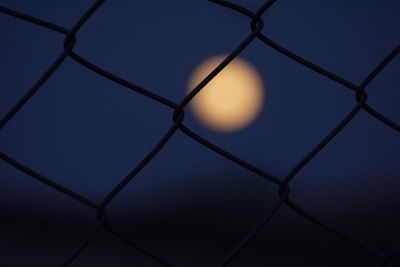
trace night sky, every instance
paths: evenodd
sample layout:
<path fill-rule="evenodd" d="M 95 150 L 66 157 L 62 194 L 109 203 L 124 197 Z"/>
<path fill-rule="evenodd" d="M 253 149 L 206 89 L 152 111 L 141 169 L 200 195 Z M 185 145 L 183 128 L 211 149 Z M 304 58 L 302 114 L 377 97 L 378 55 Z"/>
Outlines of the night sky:
<path fill-rule="evenodd" d="M 162 137 L 173 123 L 172 109 L 100 76 L 68 57 L 61 66 L 33 97 L 0 132 L 0 150 L 32 169 L 96 202 L 100 202 L 122 178 L 134 168 Z M 109 205 L 110 216 L 123 229 L 134 224 L 137 230 L 136 236 L 143 242 L 186 266 L 209 266 L 205 259 L 215 263 L 278 201 L 277 186 L 215 153 L 178 131 L 161 151 Z M 185 97 L 189 75 L 199 63 L 209 57 L 229 53 L 250 33 L 250 19 L 237 12 L 206 1 L 107 1 L 78 32 L 74 52 L 107 71 L 177 103 Z M 349 125 L 296 176 L 291 184 L 290 198 L 307 210 L 341 229 L 355 234 L 384 249 L 389 249 L 400 236 L 399 224 L 400 182 L 399 133 L 361 110 Z M 256 39 L 240 55 L 257 69 L 263 79 L 266 97 L 262 112 L 249 127 L 234 133 L 218 133 L 204 127 L 186 107 L 184 123 L 193 131 L 235 155 L 278 177 L 282 178 L 351 111 L 356 102 L 353 91 L 293 61 Z M 281 0 L 274 4 L 263 16 L 264 26 L 263 33 L 289 50 L 358 85 L 400 41 L 400 1 L 303 1 Z M 0 117 L 4 116 L 41 76 L 63 50 L 64 35 L 0 13 Z M 13 229 L 10 225 L 40 217 L 44 221 L 57 218 L 62 227 L 78 228 L 80 220 L 95 224 L 95 213 L 90 209 L 42 184 L 5 163 L 0 161 L 0 204 L 4 214 L 3 224 Z M 94 1 L 56 1 L 0 0 L 0 5 L 40 18 L 69 29 Z M 367 87 L 368 104 L 395 122 L 400 123 L 400 111 L 398 103 L 400 96 L 400 58 L 396 57 Z M 274 222 L 272 245 L 281 240 L 307 239 L 302 237 L 279 236 L 289 228 L 291 233 L 321 231 L 320 241 L 331 237 L 284 207 Z M 204 243 L 221 244 L 223 253 L 219 254 L 208 245 L 199 245 L 193 230 L 199 226 L 198 218 L 202 218 L 202 232 L 214 233 Z M 249 258 L 259 250 L 265 257 L 252 265 L 244 259 L 242 264 L 232 266 L 263 266 L 271 262 L 259 246 Z M 285 256 L 286 265 L 275 264 L 270 266 L 301 266 L 296 253 Z M 255 12 L 264 1 L 233 1 Z M 191 247 L 188 240 L 196 244 L 190 257 L 179 252 L 182 247 Z M 73 247 L 63 248 L 59 245 L 58 265 Z M 313 263 L 311 253 L 303 266 L 345 266 Z M 18 246 L 29 247 L 18 244 L 4 254 L 19 254 Z M 264 232 L 258 242 L 268 242 L 268 233 Z M 350 266 L 368 266 L 355 260 Z M 79 235 L 70 242 L 75 245 L 81 239 Z M 37 237 L 33 233 L 29 240 L 33 245 Z M 91 266 L 83 260 L 75 266 Z M 137 266 L 159 266 L 152 263 L 142 263 Z M 40 262 L 40 256 L 31 254 L 31 258 Z M 157 221 L 176 228 L 161 227 Z M 346 259 L 344 248 L 338 255 Z M 346 241 L 336 240 L 338 248 Z M 326 257 L 335 257 L 335 252 Z"/>

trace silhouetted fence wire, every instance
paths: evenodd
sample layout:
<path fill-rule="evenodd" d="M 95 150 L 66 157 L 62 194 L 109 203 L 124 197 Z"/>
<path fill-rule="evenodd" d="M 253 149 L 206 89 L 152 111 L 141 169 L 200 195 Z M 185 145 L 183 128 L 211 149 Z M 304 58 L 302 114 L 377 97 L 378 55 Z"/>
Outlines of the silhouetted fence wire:
<path fill-rule="evenodd" d="M 400 242 L 387 252 L 381 250 L 349 234 L 343 232 L 323 222 L 300 207 L 290 197 L 289 183 L 304 166 L 311 160 L 339 133 L 350 123 L 360 110 L 364 110 L 383 123 L 397 131 L 400 131 L 400 125 L 383 115 L 367 104 L 367 93 L 365 89 L 368 85 L 400 51 L 400 44 L 393 49 L 368 75 L 359 86 L 315 64 L 288 50 L 272 40 L 262 33 L 264 23 L 261 17 L 277 0 L 268 0 L 255 12 L 230 2 L 221 0 L 210 0 L 214 3 L 236 11 L 250 18 L 250 33 L 226 58 L 179 103 L 175 103 L 168 99 L 123 79 L 97 66 L 73 51 L 77 40 L 75 35 L 97 9 L 101 7 L 105 0 L 98 0 L 89 8 L 70 30 L 43 20 L 0 6 L 0 12 L 32 23 L 48 29 L 65 35 L 63 51 L 48 69 L 40 78 L 11 109 L 0 121 L 0 130 L 4 127 L 54 73 L 68 56 L 82 65 L 104 77 L 171 108 L 172 113 L 172 125 L 162 138 L 153 148 L 106 196 L 99 204 L 36 172 L 0 151 L 0 158 L 4 161 L 37 180 L 95 210 L 98 220 L 92 229 L 65 261 L 63 266 L 69 266 L 87 246 L 103 227 L 118 238 L 153 259 L 166 266 L 178 266 L 120 232 L 110 225 L 106 209 L 109 204 L 154 157 L 178 130 L 183 132 L 197 142 L 215 152 L 278 186 L 279 199 L 272 210 L 268 211 L 263 217 L 222 260 L 220 266 L 227 266 L 249 241 L 253 238 L 266 226 L 282 206 L 286 206 L 312 223 L 340 238 L 362 248 L 379 258 L 384 266 L 389 266 L 393 263 L 393 259 L 400 250 Z M 278 178 L 221 148 L 200 136 L 184 125 L 184 109 L 194 96 L 252 42 L 257 39 L 261 41 L 271 48 L 310 69 L 346 87 L 355 92 L 355 105 L 335 128 L 330 132 L 314 147 L 282 178 Z"/>

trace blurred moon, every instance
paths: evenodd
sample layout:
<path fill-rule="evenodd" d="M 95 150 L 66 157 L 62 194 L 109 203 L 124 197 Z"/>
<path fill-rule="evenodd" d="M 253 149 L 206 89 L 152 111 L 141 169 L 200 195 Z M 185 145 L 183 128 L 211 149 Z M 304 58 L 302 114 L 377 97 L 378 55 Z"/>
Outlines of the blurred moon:
<path fill-rule="evenodd" d="M 256 118 L 260 111 L 264 100 L 264 92 L 261 78 L 256 69 L 248 62 L 240 58 L 236 58 L 229 64 L 213 79 L 191 100 L 190 105 L 195 115 L 204 125 L 213 130 L 220 132 L 233 132 L 241 129 L 247 126 Z M 189 80 L 188 89 L 189 93 L 196 86 L 216 67 L 222 62 L 225 56 L 215 56 L 204 61 L 194 70 Z"/>

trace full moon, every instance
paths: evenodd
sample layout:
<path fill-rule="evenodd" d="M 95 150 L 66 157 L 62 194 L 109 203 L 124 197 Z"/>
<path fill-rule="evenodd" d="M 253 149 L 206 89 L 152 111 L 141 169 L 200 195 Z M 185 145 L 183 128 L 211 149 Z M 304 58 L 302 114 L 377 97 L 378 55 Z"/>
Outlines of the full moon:
<path fill-rule="evenodd" d="M 190 105 L 196 117 L 207 127 L 215 131 L 222 132 L 235 132 L 247 126 L 256 118 L 260 111 L 264 101 L 264 93 L 262 80 L 256 69 L 249 63 L 243 59 L 239 58 L 235 58 L 190 101 Z M 225 56 L 215 56 L 204 61 L 194 70 L 189 80 L 188 87 L 188 93 L 192 90 L 216 67 L 222 62 Z"/>

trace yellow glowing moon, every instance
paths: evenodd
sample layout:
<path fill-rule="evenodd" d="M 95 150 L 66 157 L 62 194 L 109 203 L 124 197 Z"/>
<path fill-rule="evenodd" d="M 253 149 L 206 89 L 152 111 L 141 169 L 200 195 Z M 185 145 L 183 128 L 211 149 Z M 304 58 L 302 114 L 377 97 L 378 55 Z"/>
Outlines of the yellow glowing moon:
<path fill-rule="evenodd" d="M 229 64 L 196 95 L 190 102 L 191 107 L 196 117 L 206 126 L 216 131 L 223 132 L 231 132 L 239 130 L 250 124 L 257 116 L 261 110 L 264 99 L 264 93 L 262 80 L 256 69 L 248 62 L 240 58 L 236 58 Z M 189 80 L 188 87 L 189 92 L 203 80 L 216 66 L 222 62 L 225 56 L 215 56 L 204 61 L 194 70 Z"/>

